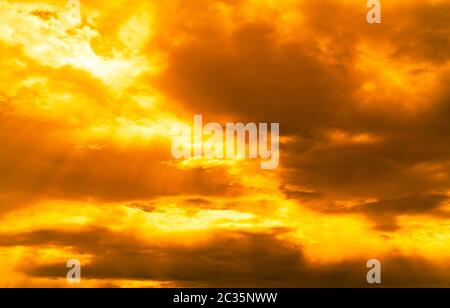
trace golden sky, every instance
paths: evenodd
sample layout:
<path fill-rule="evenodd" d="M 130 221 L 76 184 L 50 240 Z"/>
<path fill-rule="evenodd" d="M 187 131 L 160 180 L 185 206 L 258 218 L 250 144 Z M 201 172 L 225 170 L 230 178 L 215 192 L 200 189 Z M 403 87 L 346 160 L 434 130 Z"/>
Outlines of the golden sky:
<path fill-rule="evenodd" d="M 366 1 L 352 0 L 131 0 L 81 0 L 81 19 L 75 18 L 64 0 L 0 0 L 0 287 L 66 287 L 66 261 L 75 258 L 82 262 L 82 285 L 86 287 L 250 287 L 366 286 L 367 260 L 377 258 L 383 263 L 383 286 L 450 286 L 450 219 L 450 0 L 398 0 L 382 1 L 383 24 L 371 25 L 366 22 Z M 247 160 L 174 160 L 171 155 L 171 127 L 178 122 L 192 122 L 193 114 L 202 114 L 207 122 L 279 122 L 281 129 L 281 158 L 278 170 L 260 170 L 258 162 Z"/>

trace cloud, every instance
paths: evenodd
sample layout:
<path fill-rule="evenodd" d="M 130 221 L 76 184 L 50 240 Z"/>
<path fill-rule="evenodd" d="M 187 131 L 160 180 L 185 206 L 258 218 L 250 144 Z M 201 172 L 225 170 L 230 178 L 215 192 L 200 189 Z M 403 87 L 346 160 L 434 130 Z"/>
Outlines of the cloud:
<path fill-rule="evenodd" d="M 92 198 L 105 201 L 132 200 L 182 194 L 226 195 L 240 190 L 238 186 L 231 187 L 230 183 L 234 181 L 232 176 L 227 176 L 221 167 L 207 169 L 197 168 L 189 170 L 181 170 L 174 165 L 170 165 L 171 158 L 165 149 L 171 146 L 165 142 L 161 143 L 153 142 L 153 148 L 147 149 L 138 147 L 134 149 L 122 149 L 112 145 L 106 145 L 100 148 L 77 149 L 75 143 L 61 141 L 57 142 L 50 136 L 52 130 L 44 125 L 28 121 L 28 127 L 19 128 L 26 131 L 21 140 L 17 133 L 11 133 L 19 127 L 2 125 L 2 132 L 0 138 L 3 148 L 0 154 L 0 165 L 3 172 L 0 176 L 1 192 L 6 195 L 32 196 L 34 199 L 43 197 L 82 200 Z M 38 132 L 37 137 L 27 132 Z"/>
<path fill-rule="evenodd" d="M 193 287 L 211 286 L 220 287 L 348 287 L 367 287 L 365 279 L 368 270 L 365 266 L 366 261 L 362 259 L 344 261 L 334 264 L 316 264 L 308 262 L 303 255 L 301 246 L 284 241 L 278 238 L 284 231 L 274 230 L 268 233 L 236 232 L 217 235 L 210 240 L 190 247 L 182 245 L 168 246 L 145 242 L 129 234 L 113 233 L 100 228 L 94 228 L 75 232 L 67 232 L 52 230 L 43 230 L 16 235 L 9 240 L 2 236 L 1 245 L 47 245 L 73 248 L 76 253 L 93 254 L 90 263 L 81 265 L 84 279 L 119 279 L 164 281 L 178 286 Z M 448 286 L 450 282 L 448 278 L 441 275 L 442 266 L 434 265 L 419 258 L 391 255 L 382 258 L 383 270 L 383 286 L 408 286 L 413 287 Z M 21 269 L 34 277 L 63 278 L 66 272 L 64 260 L 59 263 L 41 264 L 23 264 Z"/>
<path fill-rule="evenodd" d="M 446 195 L 432 194 L 434 195 L 414 195 L 396 199 L 390 199 L 364 203 L 342 211 L 353 213 L 363 213 L 370 219 L 375 222 L 377 229 L 387 231 L 394 231 L 401 227 L 397 223 L 396 218 L 400 215 L 428 215 L 443 219 L 448 219 L 448 214 L 440 210 L 450 198 Z"/>
<path fill-rule="evenodd" d="M 88 67 L 81 67 L 68 62 L 60 63 L 51 62 L 52 58 L 71 57 L 81 57 L 79 39 L 91 49 L 91 42 L 80 34 L 67 34 L 67 41 L 63 40 L 63 35 L 57 25 L 45 25 L 50 20 L 59 21 L 56 7 L 35 11 L 32 7 L 21 10 L 17 4 L 2 4 L 2 14 L 8 15 L 9 20 L 3 20 L 11 30 L 20 32 L 28 21 L 40 29 L 47 26 L 53 40 L 42 40 L 39 44 L 53 52 L 47 54 L 49 62 L 41 61 L 40 55 L 30 52 L 30 48 L 38 48 L 20 35 L 15 43 L 10 42 L 11 38 L 1 38 L 0 49 L 2 67 L 0 93 L 0 141 L 2 148 L 0 155 L 0 194 L 5 197 L 0 200 L 0 212 L 8 211 L 34 201 L 49 198 L 113 200 L 132 200 L 182 194 L 227 194 L 239 185 L 229 186 L 234 180 L 220 167 L 206 169 L 201 167 L 184 170 L 172 163 L 168 133 L 173 119 L 168 111 L 157 112 L 156 103 L 151 104 L 154 95 L 151 87 L 142 85 L 139 89 L 129 88 L 123 93 Z M 61 45 L 73 47 L 69 52 L 57 53 Z M 46 37 L 42 32 L 28 33 L 36 41 L 40 35 Z M 12 17 L 17 15 L 21 22 L 16 24 L 9 22 Z M 125 76 L 128 81 L 134 82 L 138 77 Z M 58 45 L 54 49 L 52 43 Z"/>
<path fill-rule="evenodd" d="M 185 102 L 184 107 L 194 112 L 205 114 L 212 118 L 221 114 L 232 115 L 236 120 L 262 122 L 281 122 L 285 133 L 311 131 L 318 123 L 322 125 L 330 121 L 342 111 L 341 102 L 352 99 L 347 95 L 351 80 L 345 78 L 347 73 L 344 68 L 333 66 L 326 67 L 315 58 L 310 46 L 300 42 L 282 44 L 277 41 L 277 33 L 273 24 L 266 22 L 242 23 L 229 38 L 218 33 L 213 40 L 204 41 L 200 38 L 174 50 L 171 54 L 169 69 L 156 82 L 162 84 L 162 89 L 179 101 Z"/>
<path fill-rule="evenodd" d="M 395 198 L 417 192 L 424 194 L 442 191 L 448 189 L 448 131 L 444 121 L 448 103 L 448 69 L 442 67 L 446 60 L 444 51 L 448 38 L 449 24 L 441 17 L 449 6 L 443 2 L 435 3 L 414 2 L 407 5 L 388 4 L 384 6 L 384 23 L 378 28 L 366 24 L 361 7 L 346 1 L 301 1 L 290 7 L 290 12 L 301 14 L 296 29 L 280 27 L 283 13 L 274 8 L 269 8 L 270 18 L 237 18 L 238 13 L 244 10 L 238 2 L 225 5 L 235 14 L 226 19 L 215 5 L 208 6 L 211 20 L 223 18 L 234 22 L 232 27 L 225 21 L 207 28 L 195 18 L 190 27 L 182 30 L 189 34 L 189 38 L 170 50 L 168 68 L 154 80 L 159 87 L 192 113 L 202 113 L 212 119 L 231 118 L 237 121 L 281 122 L 282 134 L 292 137 L 282 148 L 283 177 L 287 185 L 301 185 L 324 195 L 334 195 L 334 199 L 351 198 Z M 326 137 L 333 131 L 341 131 L 346 136 L 373 136 L 373 142 L 334 143 Z M 433 173 L 423 169 L 424 165 L 437 166 Z M 430 16 L 439 16 L 430 23 Z M 206 34 L 210 39 L 204 40 Z"/>
<path fill-rule="evenodd" d="M 366 203 L 355 207 L 353 210 L 358 211 L 367 212 L 371 212 L 374 214 L 409 214 L 426 213 L 437 209 L 442 206 L 443 202 L 448 201 L 449 197 L 446 195 L 428 195 L 424 196 L 410 196 L 398 199 L 384 200 L 373 202 Z"/>
<path fill-rule="evenodd" d="M 447 252 L 445 239 L 449 182 L 450 41 L 449 4 L 443 1 L 400 1 L 383 3 L 383 24 L 374 26 L 365 23 L 366 3 L 333 0 L 325 1 L 290 0 L 282 1 L 201 0 L 193 2 L 177 0 L 150 3 L 130 0 L 100 1 L 82 0 L 82 22 L 68 26 L 61 1 L 12 1 L 0 3 L 0 105 L 0 208 L 2 253 L 16 248 L 44 250 L 55 258 L 37 260 L 35 265 L 20 264 L 21 274 L 52 278 L 65 277 L 65 255 L 73 253 L 91 257 L 84 267 L 86 277 L 116 283 L 115 279 L 165 281 L 182 286 L 365 286 L 365 261 L 347 245 L 337 248 L 321 247 L 313 256 L 328 262 L 315 261 L 304 247 L 324 242 L 321 237 L 339 238 L 343 228 L 367 247 L 367 260 L 381 254 L 386 268 L 385 286 L 449 286 L 449 280 L 441 275 L 447 268 L 441 264 Z M 205 121 L 280 122 L 282 138 L 280 168 L 268 174 L 245 163 L 174 162 L 170 154 L 170 129 L 173 124 L 192 117 L 194 113 L 204 114 Z M 150 238 L 119 230 L 130 213 L 141 210 L 144 218 L 132 222 L 143 229 L 151 222 L 172 232 L 171 236 Z M 58 204 L 90 200 L 75 216 L 58 220 L 44 205 L 56 199 Z M 119 208 L 115 221 L 97 224 L 88 209 L 102 209 L 108 202 Z M 204 232 L 196 243 L 182 244 L 173 231 L 198 224 Z M 71 220 L 93 222 L 74 231 L 64 224 Z M 429 219 L 428 224 L 406 223 L 401 218 L 416 219 L 422 215 Z M 378 243 L 381 234 L 400 246 L 398 254 L 387 242 Z M 22 226 L 34 226 L 39 221 L 47 227 L 33 231 Z M 42 206 L 42 213 L 25 205 Z M 436 246 L 442 248 L 442 254 L 433 254 Z M 422 240 L 410 241 L 411 233 Z M 292 229 L 272 229 L 274 225 Z M 230 228 L 218 233 L 219 226 Z"/>

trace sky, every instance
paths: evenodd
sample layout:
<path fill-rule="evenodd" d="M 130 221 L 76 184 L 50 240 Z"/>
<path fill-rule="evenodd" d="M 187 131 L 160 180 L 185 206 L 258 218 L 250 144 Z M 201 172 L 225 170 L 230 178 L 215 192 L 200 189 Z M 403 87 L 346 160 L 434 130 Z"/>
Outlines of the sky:
<path fill-rule="evenodd" d="M 0 287 L 68 287 L 66 261 L 78 258 L 82 267 L 82 287 L 366 287 L 367 259 L 381 260 L 383 287 L 450 287 L 450 74 L 450 0 L 382 0 L 382 24 L 367 24 L 366 0 L 151 0 L 81 0 L 81 16 L 63 0 L 0 1 Z M 192 123 L 195 114 L 202 114 L 205 122 L 280 123 L 280 165 L 275 170 L 262 170 L 257 161 L 244 159 L 174 159 L 171 154 L 172 126 L 178 123 Z"/>

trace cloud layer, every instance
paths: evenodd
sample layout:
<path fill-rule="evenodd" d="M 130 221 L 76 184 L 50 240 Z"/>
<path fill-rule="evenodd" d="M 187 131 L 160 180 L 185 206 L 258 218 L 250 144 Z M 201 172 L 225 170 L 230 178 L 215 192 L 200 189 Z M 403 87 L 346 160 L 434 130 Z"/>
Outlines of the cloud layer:
<path fill-rule="evenodd" d="M 441 275 L 450 256 L 449 217 L 450 128 L 447 115 L 450 110 L 450 3 L 446 1 L 392 1 L 382 4 L 383 24 L 371 26 L 365 22 L 366 6 L 349 0 L 282 0 L 167 1 L 155 3 L 127 0 L 104 1 L 82 0 L 81 18 L 74 17 L 61 1 L 2 1 L 0 7 L 0 186 L 0 274 L 13 277 L 10 282 L 0 281 L 1 286 L 65 286 L 65 261 L 74 257 L 82 259 L 85 283 L 94 286 L 323 286 L 365 286 L 366 261 L 375 257 L 383 261 L 385 286 L 450 286 L 448 278 Z M 191 122 L 194 114 L 202 114 L 206 122 L 279 122 L 282 130 L 281 165 L 276 171 L 261 171 L 255 163 L 244 161 L 173 160 L 170 154 L 171 128 L 174 123 Z"/>

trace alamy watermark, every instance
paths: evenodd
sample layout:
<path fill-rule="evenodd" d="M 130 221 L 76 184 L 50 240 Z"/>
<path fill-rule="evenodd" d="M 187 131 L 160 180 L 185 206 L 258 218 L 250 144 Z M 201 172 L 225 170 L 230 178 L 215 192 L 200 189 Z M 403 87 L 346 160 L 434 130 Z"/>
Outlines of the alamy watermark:
<path fill-rule="evenodd" d="M 81 282 L 81 263 L 79 260 L 75 259 L 71 259 L 67 261 L 66 266 L 69 270 L 66 275 L 66 279 L 69 284 L 80 284 Z"/>
<path fill-rule="evenodd" d="M 69 0 L 66 5 L 66 12 L 64 16 L 64 19 L 68 26 L 73 27 L 79 26 L 80 25 L 82 21 L 81 10 L 81 4 L 79 0 Z"/>
<path fill-rule="evenodd" d="M 203 126 L 203 119 L 202 115 L 194 115 L 193 132 L 190 125 L 186 124 L 177 124 L 173 126 L 172 131 L 173 139 L 172 150 L 172 154 L 175 159 L 203 158 L 212 159 L 262 159 L 260 165 L 261 169 L 275 169 L 279 166 L 280 152 L 279 146 L 280 140 L 280 127 L 279 123 L 270 123 L 270 137 L 269 134 L 269 123 L 263 123 L 258 124 L 252 123 L 245 124 L 241 123 L 227 123 L 224 128 L 221 124 L 215 122 L 209 123 Z"/>
<path fill-rule="evenodd" d="M 381 22 L 381 5 L 380 0 L 369 0 L 367 3 L 367 7 L 371 9 L 369 11 L 367 14 L 367 22 L 370 24 L 380 24 Z"/>
<path fill-rule="evenodd" d="M 367 283 L 372 284 L 380 284 L 382 283 L 381 278 L 381 262 L 376 259 L 372 259 L 367 262 L 366 266 L 370 269 L 368 272 L 366 277 Z"/>

